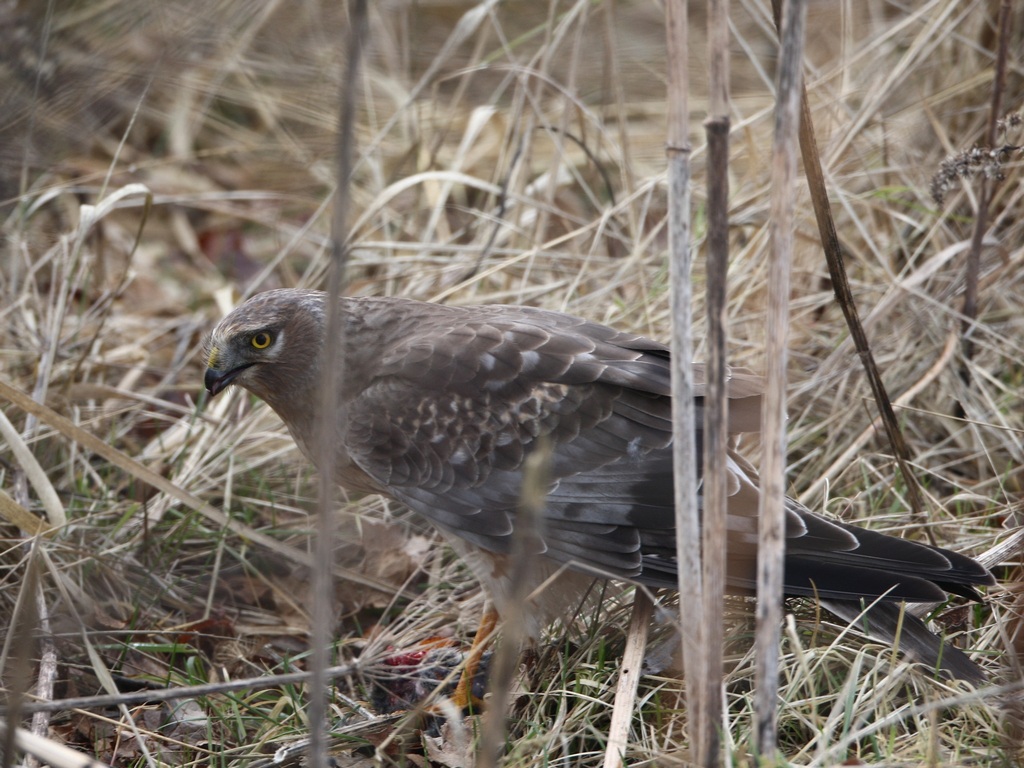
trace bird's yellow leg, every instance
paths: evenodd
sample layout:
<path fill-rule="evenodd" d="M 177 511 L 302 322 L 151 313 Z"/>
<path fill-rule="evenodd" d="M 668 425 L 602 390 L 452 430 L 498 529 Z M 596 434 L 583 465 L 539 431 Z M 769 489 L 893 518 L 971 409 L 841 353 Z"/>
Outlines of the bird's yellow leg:
<path fill-rule="evenodd" d="M 482 703 L 472 695 L 473 681 L 478 671 L 482 657 L 495 633 L 499 616 L 492 606 L 488 606 L 482 616 L 472 644 L 466 656 L 465 663 L 452 699 L 455 706 L 462 710 L 472 705 L 478 705 Z"/>

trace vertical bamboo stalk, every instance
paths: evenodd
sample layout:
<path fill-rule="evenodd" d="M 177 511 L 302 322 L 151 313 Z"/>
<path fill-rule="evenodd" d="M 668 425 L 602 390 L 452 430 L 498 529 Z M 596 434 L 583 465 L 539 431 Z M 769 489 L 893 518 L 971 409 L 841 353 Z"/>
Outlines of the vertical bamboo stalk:
<path fill-rule="evenodd" d="M 755 642 L 757 662 L 755 677 L 755 747 L 758 755 L 771 759 L 776 751 L 776 710 L 778 679 L 778 649 L 781 638 L 783 581 L 785 546 L 786 431 L 785 424 L 788 323 L 791 259 L 794 240 L 795 181 L 796 177 L 806 2 L 802 0 L 784 0 L 781 23 L 779 68 L 777 72 L 775 126 L 772 159 L 770 234 L 771 245 L 768 282 L 766 393 L 762 416 L 763 452 L 760 472 L 757 625 Z"/>
<path fill-rule="evenodd" d="M 719 764 L 721 718 L 722 714 L 723 620 L 728 490 L 727 484 L 728 406 L 726 391 L 727 364 L 726 281 L 728 262 L 728 157 L 730 124 L 728 90 L 729 86 L 728 47 L 728 0 L 709 0 L 708 24 L 709 64 L 709 114 L 705 122 L 708 148 L 708 202 L 707 311 L 708 354 L 706 392 L 704 406 L 704 436 L 702 584 L 703 663 L 700 668 L 701 723 L 697 752 L 698 764 L 711 767 Z"/>
<path fill-rule="evenodd" d="M 668 165 L 670 298 L 672 321 L 671 348 L 672 361 L 674 498 L 677 536 L 676 545 L 684 665 L 687 673 L 686 696 L 690 745 L 697 745 L 701 709 L 697 678 L 700 667 L 700 623 L 691 619 L 701 614 L 700 513 L 697 497 L 697 474 L 696 427 L 692 357 L 692 303 L 690 229 L 690 164 L 688 84 L 688 25 L 686 0 L 665 0 L 668 94 L 667 157 Z"/>

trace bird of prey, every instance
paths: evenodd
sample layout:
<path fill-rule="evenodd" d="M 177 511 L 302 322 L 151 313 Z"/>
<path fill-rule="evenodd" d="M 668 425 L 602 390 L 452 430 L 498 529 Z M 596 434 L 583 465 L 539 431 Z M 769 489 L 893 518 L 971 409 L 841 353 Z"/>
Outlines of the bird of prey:
<path fill-rule="evenodd" d="M 562 313 L 520 306 L 444 306 L 397 298 L 340 298 L 341 338 L 325 339 L 328 296 L 315 290 L 282 289 L 258 294 L 236 308 L 217 325 L 209 341 L 205 386 L 213 396 L 235 383 L 262 399 L 280 416 L 304 454 L 315 463 L 318 425 L 324 422 L 337 431 L 334 477 L 347 490 L 384 494 L 424 516 L 445 534 L 486 589 L 500 615 L 513 595 L 534 593 L 527 610 L 532 634 L 577 603 L 598 575 L 658 588 L 677 586 L 669 349 L 659 342 Z M 896 637 L 909 656 L 952 677 L 981 681 L 981 670 L 960 651 L 944 643 L 913 616 L 900 614 L 900 602 L 942 602 L 949 592 L 978 601 L 976 587 L 995 584 L 992 575 L 976 561 L 958 553 L 852 526 L 814 513 L 793 499 L 786 499 L 785 594 L 816 597 L 830 611 L 889 641 Z M 733 450 L 729 455 L 727 588 L 735 594 L 752 594 L 756 580 L 758 477 L 749 463 Z M 543 441 L 549 454 L 546 468 L 547 494 L 536 539 L 541 555 L 524 591 L 515 590 L 508 580 L 526 459 Z M 733 370 L 728 383 L 730 433 L 754 432 L 760 428 L 760 380 L 748 371 Z M 325 344 L 340 344 L 344 361 L 338 408 L 317 413 Z M 697 407 L 703 402 L 703 367 L 694 366 Z"/>

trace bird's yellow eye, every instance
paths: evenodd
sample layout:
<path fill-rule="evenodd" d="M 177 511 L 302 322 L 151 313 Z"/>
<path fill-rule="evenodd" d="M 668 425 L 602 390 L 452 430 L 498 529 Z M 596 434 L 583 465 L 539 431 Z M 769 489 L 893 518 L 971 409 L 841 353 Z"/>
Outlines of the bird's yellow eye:
<path fill-rule="evenodd" d="M 270 333 L 261 331 L 254 334 L 251 340 L 251 344 L 255 349 L 262 350 L 268 348 L 271 344 L 273 340 Z"/>

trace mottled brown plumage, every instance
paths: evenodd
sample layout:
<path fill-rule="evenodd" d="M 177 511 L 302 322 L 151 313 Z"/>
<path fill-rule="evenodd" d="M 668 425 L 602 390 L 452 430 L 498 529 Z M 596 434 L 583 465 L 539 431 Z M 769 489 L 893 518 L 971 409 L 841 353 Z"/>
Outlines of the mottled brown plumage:
<path fill-rule="evenodd" d="M 449 307 L 393 298 L 342 298 L 345 423 L 333 412 L 322 416 L 338 428 L 336 478 L 348 489 L 384 494 L 409 506 L 442 529 L 489 591 L 500 613 L 512 594 L 506 575 L 525 459 L 543 438 L 550 447 L 549 486 L 540 535 L 544 567 L 536 570 L 529 592 L 558 572 L 553 584 L 533 599 L 534 631 L 578 600 L 596 574 L 658 587 L 676 585 L 671 446 L 670 360 L 665 345 L 561 313 L 514 306 Z M 819 596 L 830 610 L 848 618 L 860 613 L 860 600 L 884 599 L 868 615 L 876 635 L 893 637 L 899 617 L 896 601 L 924 602 L 945 600 L 947 591 L 977 599 L 976 586 L 994 583 L 988 571 L 967 556 L 831 521 L 787 500 L 786 594 Z M 205 383 L 213 396 L 234 382 L 266 401 L 281 417 L 305 455 L 314 461 L 327 296 L 316 291 L 280 290 L 256 295 L 228 315 L 212 333 Z M 729 549 L 727 583 L 734 593 L 753 592 L 757 543 L 758 478 L 739 454 L 729 454 Z M 919 659 L 959 677 L 980 680 L 980 672 L 964 655 L 945 645 L 912 617 L 905 617 L 900 644 Z M 757 431 L 760 421 L 760 381 L 749 372 L 736 370 L 729 380 L 731 433 Z M 699 407 L 704 368 L 694 366 Z"/>

